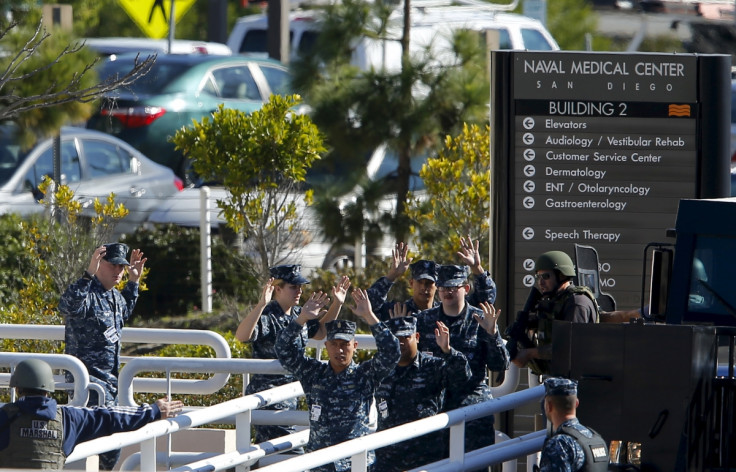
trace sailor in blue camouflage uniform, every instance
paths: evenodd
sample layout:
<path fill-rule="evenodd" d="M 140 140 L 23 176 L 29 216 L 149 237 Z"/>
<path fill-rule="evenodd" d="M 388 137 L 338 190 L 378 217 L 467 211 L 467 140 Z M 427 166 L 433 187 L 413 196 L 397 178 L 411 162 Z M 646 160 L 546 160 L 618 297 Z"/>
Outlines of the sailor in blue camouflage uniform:
<path fill-rule="evenodd" d="M 577 395 L 577 381 L 563 378 L 549 378 L 544 381 L 545 392 L 544 409 L 551 428 L 542 448 L 539 467 L 534 469 L 543 472 L 604 472 L 608 470 L 608 448 L 606 442 L 597 432 L 580 424 L 576 416 L 576 410 L 579 403 Z"/>
<path fill-rule="evenodd" d="M 368 290 L 373 310 L 383 322 L 390 318 L 390 311 L 398 301 L 387 301 L 389 291 L 397 279 L 410 267 L 411 271 L 410 288 L 413 297 L 403 302 L 406 306 L 408 314 L 413 314 L 440 305 L 435 299 L 438 263 L 430 260 L 419 260 L 412 263 L 412 258 L 408 258 L 408 246 L 402 242 L 397 244 L 392 252 L 392 259 L 391 266 L 387 274 L 376 281 Z M 470 237 L 461 238 L 461 250 L 456 253 L 463 263 L 469 265 L 474 276 L 474 291 L 468 295 L 468 303 L 476 306 L 482 302 L 494 303 L 496 296 L 496 286 L 489 272 L 483 269 L 479 251 L 479 241 L 473 242 Z"/>
<path fill-rule="evenodd" d="M 509 355 L 497 327 L 497 322 L 500 312 L 491 304 L 483 302 L 477 307 L 467 304 L 466 295 L 470 287 L 467 281 L 469 270 L 467 266 L 451 265 L 441 265 L 438 270 L 438 288 L 441 304 L 436 307 L 417 314 L 417 330 L 420 335 L 418 350 L 440 356 L 441 352 L 436 341 L 435 330 L 440 322 L 447 326 L 450 332 L 450 344 L 466 356 L 472 373 L 471 379 L 460 388 L 446 391 L 444 410 L 450 410 L 482 402 L 492 398 L 486 368 L 496 372 L 507 370 L 510 364 Z M 495 440 L 493 425 L 494 421 L 493 415 L 471 421 L 466 425 L 465 448 L 468 451 L 493 444 Z"/>
<path fill-rule="evenodd" d="M 399 342 L 384 323 L 379 321 L 372 311 L 365 290 L 356 289 L 351 293 L 356 306 L 351 308 L 355 314 L 368 324 L 376 341 L 377 351 L 371 359 L 357 365 L 352 358 L 358 342 L 354 338 L 356 323 L 345 320 L 335 320 L 326 324 L 327 338 L 325 345 L 329 358 L 328 363 L 305 356 L 305 348 L 299 337 L 305 323 L 319 315 L 315 310 L 305 310 L 280 333 L 276 346 L 281 364 L 301 382 L 306 398 L 310 421 L 310 435 L 306 450 L 313 451 L 366 435 L 369 431 L 369 414 L 374 394 L 380 383 L 394 368 L 400 357 Z M 348 471 L 351 467 L 350 459 L 346 458 L 311 470 L 321 472 Z M 372 450 L 368 454 L 368 464 L 372 467 L 375 456 Z"/>
<path fill-rule="evenodd" d="M 302 287 L 310 282 L 301 273 L 301 265 L 296 264 L 274 266 L 269 269 L 270 278 L 264 286 L 258 302 L 240 324 L 235 334 L 237 340 L 252 344 L 252 359 L 277 359 L 275 344 L 278 335 L 290 322 L 298 317 L 302 309 L 298 304 L 302 294 Z M 338 284 L 332 289 L 334 300 L 327 314 L 320 320 L 310 320 L 300 334 L 300 341 L 306 345 L 308 338 L 323 339 L 325 335 L 324 323 L 336 318 L 343 303 L 350 284 L 348 277 L 342 277 Z M 297 381 L 292 375 L 277 375 L 253 374 L 246 388 L 246 394 L 251 394 Z M 296 432 L 295 426 L 286 425 L 255 425 L 255 442 L 260 443 Z M 262 408 L 271 410 L 297 409 L 297 399 L 291 399 Z M 296 453 L 303 452 L 297 448 Z"/>
<path fill-rule="evenodd" d="M 416 331 L 416 318 L 412 316 L 398 318 L 392 318 L 386 323 L 400 342 L 401 357 L 396 367 L 381 383 L 375 395 L 378 413 L 378 430 L 382 431 L 399 425 L 435 415 L 441 411 L 443 394 L 446 389 L 465 384 L 471 377 L 471 371 L 464 355 L 451 347 L 449 329 L 443 323 L 438 323 L 435 332 L 437 344 L 441 351 L 441 358 L 417 351 L 419 335 Z M 376 451 L 376 471 L 385 472 L 401 471 L 411 469 L 440 460 L 445 457 L 445 452 L 447 448 L 446 437 L 442 432 L 435 432 L 417 438 L 381 448 Z"/>
<path fill-rule="evenodd" d="M 95 249 L 87 269 L 80 278 L 69 286 L 60 299 L 59 309 L 65 320 L 65 353 L 76 357 L 82 361 L 87 368 L 90 381 L 103 387 L 105 394 L 103 401 L 98 400 L 96 391 L 90 389 L 89 406 L 101 405 L 112 406 L 117 404 L 118 394 L 118 376 L 120 364 L 121 335 L 123 327 L 132 314 L 138 297 L 139 280 L 147 260 L 139 249 L 132 250 L 130 264 L 127 259 L 128 246 L 121 243 L 109 243 Z M 104 470 L 111 470 L 119 458 L 119 450 L 100 455 L 100 467 Z M 115 286 L 122 280 L 127 267 L 128 281 L 121 292 Z M 69 383 L 74 380 L 68 376 Z"/>

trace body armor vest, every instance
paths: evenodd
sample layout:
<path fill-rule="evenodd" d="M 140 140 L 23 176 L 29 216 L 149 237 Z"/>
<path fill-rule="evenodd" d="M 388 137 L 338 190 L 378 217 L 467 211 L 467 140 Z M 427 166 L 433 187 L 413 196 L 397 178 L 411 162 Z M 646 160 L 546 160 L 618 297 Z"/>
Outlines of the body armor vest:
<path fill-rule="evenodd" d="M 563 315 L 563 309 L 566 303 L 577 294 L 586 295 L 592 302 L 596 309 L 595 318 L 595 323 L 599 322 L 599 309 L 593 293 L 587 286 L 582 286 L 570 285 L 562 292 L 557 293 L 554 297 L 547 299 L 540 299 L 536 306 L 536 312 L 531 314 L 530 321 L 530 328 L 533 332 L 532 340 L 537 347 L 551 344 L 552 339 L 553 321 L 562 319 Z M 529 362 L 529 366 L 533 373 L 540 375 L 545 374 L 549 374 L 550 368 L 550 361 L 545 359 L 534 359 Z"/>
<path fill-rule="evenodd" d="M 574 438 L 583 449 L 585 456 L 585 461 L 583 466 L 579 472 L 606 472 L 608 468 L 609 459 L 607 446 L 605 441 L 602 436 L 590 428 L 588 428 L 594 435 L 590 438 L 584 436 L 581 432 L 574 428 L 566 426 L 562 426 L 557 434 L 565 434 Z"/>
<path fill-rule="evenodd" d="M 65 463 L 65 456 L 62 451 L 63 433 L 61 408 L 57 408 L 55 420 L 48 420 L 33 414 L 22 414 L 16 405 L 6 404 L 3 408 L 8 416 L 9 443 L 7 448 L 0 452 L 0 465 L 11 469 L 18 468 L 26 468 L 48 470 L 62 470 Z"/>

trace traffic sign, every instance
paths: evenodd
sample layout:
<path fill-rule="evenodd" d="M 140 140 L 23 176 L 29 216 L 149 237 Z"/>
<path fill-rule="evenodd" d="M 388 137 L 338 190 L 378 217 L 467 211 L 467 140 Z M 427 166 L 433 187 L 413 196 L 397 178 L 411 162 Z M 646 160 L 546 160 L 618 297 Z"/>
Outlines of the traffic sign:
<path fill-rule="evenodd" d="M 170 22 L 171 6 L 171 0 L 117 0 L 120 5 L 142 31 L 145 35 L 151 38 L 158 39 L 164 38 L 168 34 Z M 174 24 L 178 23 L 181 18 L 190 8 L 196 0 L 174 0 Z"/>

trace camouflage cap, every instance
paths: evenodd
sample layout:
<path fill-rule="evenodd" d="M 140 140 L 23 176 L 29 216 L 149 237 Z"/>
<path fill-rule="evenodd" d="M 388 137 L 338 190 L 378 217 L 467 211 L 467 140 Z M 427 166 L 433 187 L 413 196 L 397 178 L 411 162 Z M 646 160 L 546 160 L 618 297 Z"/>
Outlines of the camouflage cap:
<path fill-rule="evenodd" d="M 441 265 L 438 270 L 437 285 L 439 287 L 456 287 L 466 284 L 469 273 L 469 266 L 451 265 Z"/>
<path fill-rule="evenodd" d="M 425 279 L 430 280 L 433 282 L 437 282 L 437 269 L 438 265 L 434 261 L 428 260 L 418 260 L 410 265 L 412 279 L 418 280 Z"/>
<path fill-rule="evenodd" d="M 109 243 L 104 245 L 106 251 L 105 256 L 102 258 L 112 264 L 121 265 L 130 265 L 127 259 L 127 255 L 129 248 L 126 244 L 120 243 Z"/>
<path fill-rule="evenodd" d="M 276 279 L 280 279 L 290 284 L 301 285 L 310 283 L 310 281 L 302 276 L 300 272 L 301 270 L 301 265 L 297 264 L 292 265 L 280 265 L 269 268 L 270 276 Z"/>
<path fill-rule="evenodd" d="M 327 340 L 332 340 L 336 339 L 341 340 L 350 341 L 354 339 L 356 327 L 356 323 L 351 321 L 343 320 L 334 320 L 324 324 L 327 332 Z"/>
<path fill-rule="evenodd" d="M 417 319 L 413 316 L 405 316 L 407 317 L 394 318 L 390 319 L 387 324 L 390 329 L 395 336 L 400 337 L 406 337 L 411 336 L 416 333 Z"/>
<path fill-rule="evenodd" d="M 544 382 L 546 396 L 577 396 L 577 383 L 576 381 L 564 378 L 547 378 Z"/>

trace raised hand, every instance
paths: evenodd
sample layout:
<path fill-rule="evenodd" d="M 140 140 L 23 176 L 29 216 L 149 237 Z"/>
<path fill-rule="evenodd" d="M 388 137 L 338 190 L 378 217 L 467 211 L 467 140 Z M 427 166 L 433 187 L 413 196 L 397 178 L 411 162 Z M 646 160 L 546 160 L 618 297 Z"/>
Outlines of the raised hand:
<path fill-rule="evenodd" d="M 133 282 L 138 282 L 143 273 L 144 266 L 148 258 L 143 257 L 143 252 L 139 249 L 133 249 L 131 255 L 130 264 L 128 267 L 128 279 Z"/>
<path fill-rule="evenodd" d="M 443 323 L 437 320 L 436 324 L 437 326 L 435 329 L 435 337 L 436 343 L 443 353 L 448 353 L 451 351 L 450 346 L 450 336 L 448 327 Z"/>
<path fill-rule="evenodd" d="M 305 320 L 318 319 L 323 313 L 323 309 L 330 299 L 327 294 L 320 291 L 318 292 L 314 292 L 303 306 L 300 314 L 298 318 Z"/>
<path fill-rule="evenodd" d="M 378 319 L 372 311 L 370 302 L 367 294 L 365 290 L 359 288 L 355 288 L 351 295 L 356 305 L 349 307 L 353 313 L 358 316 L 369 325 L 371 325 L 378 323 Z"/>
<path fill-rule="evenodd" d="M 407 258 L 409 248 L 407 244 L 399 242 L 392 251 L 392 259 L 390 268 L 386 276 L 389 280 L 394 281 L 407 270 L 413 258 Z"/>
<path fill-rule="evenodd" d="M 104 245 L 96 248 L 92 256 L 87 269 L 88 274 L 91 276 L 95 275 L 99 268 L 100 263 L 102 259 L 106 253 L 106 248 Z"/>
<path fill-rule="evenodd" d="M 473 317 L 486 332 L 490 335 L 495 335 L 497 331 L 497 321 L 501 313 L 500 309 L 497 310 L 493 305 L 487 302 L 481 302 L 479 305 L 483 311 L 483 315 L 474 314 Z"/>
<path fill-rule="evenodd" d="M 405 303 L 396 302 L 393 307 L 389 308 L 389 312 L 390 318 L 399 318 L 403 317 L 408 316 L 408 309 Z"/>
<path fill-rule="evenodd" d="M 344 304 L 348 290 L 350 286 L 350 281 L 348 276 L 342 276 L 339 281 L 332 289 L 332 294 L 336 302 L 337 302 L 341 305 Z"/>
<path fill-rule="evenodd" d="M 271 276 L 264 285 L 261 294 L 259 298 L 259 304 L 263 306 L 267 305 L 271 301 L 273 292 L 275 287 L 274 287 L 273 283 L 275 279 Z"/>
<path fill-rule="evenodd" d="M 463 237 L 460 238 L 461 248 L 457 253 L 463 263 L 469 266 L 475 275 L 483 272 L 479 250 L 479 240 L 473 241 L 468 234 L 467 239 Z"/>

